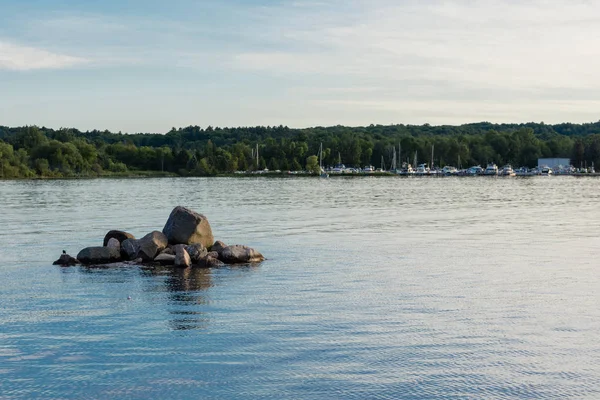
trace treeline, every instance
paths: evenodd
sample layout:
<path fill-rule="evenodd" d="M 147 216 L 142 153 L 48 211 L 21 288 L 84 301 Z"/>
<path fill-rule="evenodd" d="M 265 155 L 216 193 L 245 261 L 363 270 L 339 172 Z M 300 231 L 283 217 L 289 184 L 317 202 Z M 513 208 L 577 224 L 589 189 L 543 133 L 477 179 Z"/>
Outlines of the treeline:
<path fill-rule="evenodd" d="M 419 163 L 430 163 L 433 149 L 433 163 L 437 166 L 452 165 L 464 167 L 491 162 L 501 165 L 508 163 L 518 166 L 535 166 L 539 157 L 570 157 L 574 166 L 593 163 L 600 165 L 600 122 L 587 124 L 567 124 L 547 125 L 542 123 L 514 124 L 479 123 L 456 126 L 371 125 L 367 127 L 347 127 L 341 126 L 294 129 L 282 126 L 273 127 L 203 128 L 192 126 L 172 130 L 165 134 L 126 134 L 95 130 L 83 132 L 76 129 L 52 129 L 33 126 L 12 128 L 0 126 L 0 178 L 57 177 L 123 175 L 149 171 L 187 176 L 205 176 L 257 169 L 284 170 L 301 170 L 306 168 L 307 159 L 318 154 L 321 143 L 323 147 L 323 165 L 328 166 L 339 162 L 356 167 L 370 165 L 380 166 L 381 160 L 389 167 L 394 151 L 400 150 L 399 160 L 413 162 L 415 154 Z"/>

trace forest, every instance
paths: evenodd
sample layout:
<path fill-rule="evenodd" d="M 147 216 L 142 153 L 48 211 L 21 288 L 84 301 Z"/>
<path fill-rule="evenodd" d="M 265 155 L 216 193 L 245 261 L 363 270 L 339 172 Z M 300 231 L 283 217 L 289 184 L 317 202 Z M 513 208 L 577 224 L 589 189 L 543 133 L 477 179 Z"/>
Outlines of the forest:
<path fill-rule="evenodd" d="M 364 127 L 333 126 L 295 129 L 282 126 L 222 128 L 191 126 L 183 128 L 173 128 L 165 134 L 138 133 L 128 134 L 94 130 L 85 132 L 72 128 L 53 129 L 35 126 L 13 127 L 0 126 L 0 179 L 114 176 L 131 176 L 140 174 L 190 176 L 215 176 L 241 171 L 264 170 L 298 171 L 306 169 L 323 146 L 323 166 L 330 166 L 341 162 L 348 166 L 361 167 L 367 165 L 380 166 L 382 160 L 389 167 L 394 151 L 400 149 L 400 160 L 412 162 L 416 155 L 419 163 L 432 163 L 437 166 L 453 165 L 460 168 L 492 162 L 501 165 L 509 163 L 516 167 L 536 165 L 539 157 L 570 157 L 574 166 L 600 164 L 600 122 L 580 124 L 565 123 L 552 125 L 541 123 L 509 124 L 477 123 L 454 126 L 408 125 L 372 125 Z M 435 151 L 431 161 L 432 145 Z"/>

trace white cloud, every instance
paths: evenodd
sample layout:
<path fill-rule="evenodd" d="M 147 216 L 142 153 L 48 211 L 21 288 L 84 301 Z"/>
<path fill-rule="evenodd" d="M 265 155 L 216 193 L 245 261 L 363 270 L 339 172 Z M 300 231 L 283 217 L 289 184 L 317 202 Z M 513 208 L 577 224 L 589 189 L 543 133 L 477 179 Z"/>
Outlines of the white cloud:
<path fill-rule="evenodd" d="M 256 49 L 238 54 L 234 60 L 239 68 L 257 69 L 279 74 L 342 74 L 378 77 L 386 85 L 409 77 L 413 79 L 430 79 L 477 87 L 528 87 L 532 88 L 563 87 L 579 88 L 600 87 L 600 77 L 596 72 L 600 66 L 600 49 L 595 44 L 595 38 L 600 37 L 600 3 L 594 2 L 564 0 L 516 2 L 504 0 L 482 1 L 477 2 L 460 0 L 407 2 L 376 0 L 366 2 L 354 0 L 335 8 L 318 6 L 298 11 L 291 7 L 273 8 L 264 14 L 265 25 L 261 28 L 272 36 L 279 38 L 279 49 L 266 51 Z"/>
<path fill-rule="evenodd" d="M 27 70 L 50 69 L 59 69 L 72 67 L 87 62 L 87 60 L 82 58 L 63 54 L 55 53 L 42 49 L 14 44 L 2 41 L 0 41 L 0 69 L 17 70 L 25 71 Z"/>

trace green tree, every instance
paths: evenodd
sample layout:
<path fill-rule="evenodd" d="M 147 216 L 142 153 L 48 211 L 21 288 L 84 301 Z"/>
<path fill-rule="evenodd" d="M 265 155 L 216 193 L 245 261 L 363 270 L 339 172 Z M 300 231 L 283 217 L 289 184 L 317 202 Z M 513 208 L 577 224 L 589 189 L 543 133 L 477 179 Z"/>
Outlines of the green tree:
<path fill-rule="evenodd" d="M 317 156 L 314 155 L 312 156 L 307 157 L 306 162 L 306 170 L 311 173 L 314 174 L 320 174 L 320 170 L 319 161 Z"/>

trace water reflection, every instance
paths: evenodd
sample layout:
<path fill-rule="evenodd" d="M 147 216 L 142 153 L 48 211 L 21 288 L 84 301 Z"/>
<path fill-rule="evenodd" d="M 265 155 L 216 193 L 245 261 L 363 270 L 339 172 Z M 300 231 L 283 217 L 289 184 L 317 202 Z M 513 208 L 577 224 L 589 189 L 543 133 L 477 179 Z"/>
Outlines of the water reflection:
<path fill-rule="evenodd" d="M 169 325 L 171 329 L 179 331 L 206 329 L 209 322 L 208 312 L 203 308 L 209 304 L 209 300 L 207 290 L 213 286 L 211 277 L 212 273 L 211 269 L 195 268 L 178 268 L 156 267 L 158 268 L 144 269 L 144 273 L 150 276 L 160 276 L 166 278 L 162 281 L 167 295 L 167 301 L 169 317 Z"/>
<path fill-rule="evenodd" d="M 224 278 L 237 278 L 255 270 L 255 266 L 241 266 L 233 268 L 208 269 L 202 268 L 176 268 L 160 266 L 138 266 L 115 264 L 108 266 L 92 266 L 56 267 L 63 277 L 63 282 L 67 283 L 75 279 L 84 292 L 90 285 L 107 287 L 107 285 L 115 287 L 115 294 L 107 294 L 113 302 L 116 297 L 120 302 L 130 296 L 134 301 L 144 301 L 149 308 L 155 309 L 154 313 L 162 312 L 167 316 L 166 321 L 171 330 L 182 331 L 206 329 L 209 325 L 212 308 L 209 290 L 215 286 L 213 276 L 217 274 Z"/>

